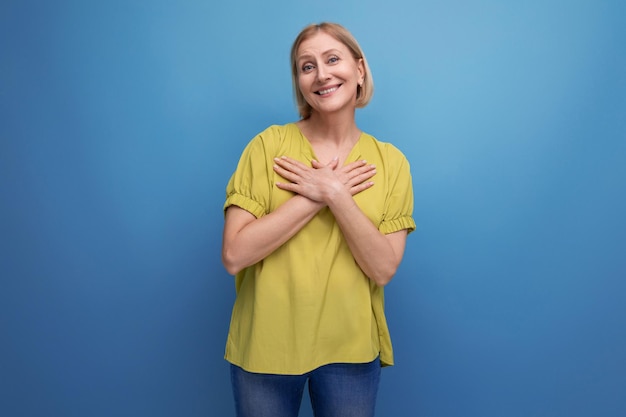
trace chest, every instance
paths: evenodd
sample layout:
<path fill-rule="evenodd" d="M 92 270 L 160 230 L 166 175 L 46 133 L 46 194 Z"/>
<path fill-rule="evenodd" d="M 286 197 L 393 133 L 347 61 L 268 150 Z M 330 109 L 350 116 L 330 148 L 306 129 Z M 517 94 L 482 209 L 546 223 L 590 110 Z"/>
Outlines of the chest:
<path fill-rule="evenodd" d="M 302 150 L 290 154 L 284 153 L 290 157 L 296 159 L 310 167 L 312 158 L 324 163 L 328 163 L 336 156 L 338 157 L 340 166 L 362 159 L 376 166 L 376 173 L 370 180 L 374 182 L 373 186 L 353 196 L 356 203 L 368 218 L 377 226 L 382 222 L 384 218 L 389 197 L 390 185 L 388 167 L 378 153 L 374 152 L 370 153 L 357 152 L 356 154 L 349 151 L 340 155 L 326 154 L 319 154 L 314 150 L 315 154 Z M 283 182 L 286 180 L 274 172 L 272 172 L 271 184 L 270 211 L 274 210 L 294 196 L 292 192 L 279 189 L 276 185 L 276 182 Z M 334 217 L 326 208 L 320 212 L 320 216 L 325 217 Z"/>

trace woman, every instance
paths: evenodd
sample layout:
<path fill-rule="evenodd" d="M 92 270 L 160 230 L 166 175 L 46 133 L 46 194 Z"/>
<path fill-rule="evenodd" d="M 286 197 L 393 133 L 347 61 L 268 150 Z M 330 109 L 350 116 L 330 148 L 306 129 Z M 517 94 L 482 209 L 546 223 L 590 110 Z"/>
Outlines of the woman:
<path fill-rule="evenodd" d="M 230 363 L 237 416 L 297 416 L 307 380 L 314 413 L 318 417 L 373 416 L 381 366 L 393 365 L 391 343 L 383 308 L 383 288 L 392 278 L 403 256 L 407 233 L 414 230 L 412 186 L 408 162 L 399 150 L 360 131 L 355 122 L 355 108 L 366 106 L 372 95 L 373 83 L 365 57 L 358 43 L 346 29 L 337 24 L 323 23 L 306 27 L 296 38 L 291 51 L 293 85 L 301 119 L 295 123 L 267 128 L 248 144 L 227 187 L 222 259 L 228 272 L 235 275 L 237 296 L 233 310 L 225 357 Z"/>

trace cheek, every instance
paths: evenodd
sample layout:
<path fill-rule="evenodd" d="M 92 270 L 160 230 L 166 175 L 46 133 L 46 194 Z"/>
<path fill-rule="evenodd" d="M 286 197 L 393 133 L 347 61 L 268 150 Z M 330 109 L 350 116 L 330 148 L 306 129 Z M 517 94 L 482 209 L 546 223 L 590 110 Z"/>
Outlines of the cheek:
<path fill-rule="evenodd" d="M 354 72 L 354 76 L 357 80 L 361 79 L 362 75 L 362 74 L 359 68 L 357 67 L 355 67 Z"/>
<path fill-rule="evenodd" d="M 305 94 L 305 92 L 308 92 L 310 84 L 309 77 L 305 76 L 307 75 L 302 76 L 302 75 L 298 77 L 298 85 L 302 94 Z"/>

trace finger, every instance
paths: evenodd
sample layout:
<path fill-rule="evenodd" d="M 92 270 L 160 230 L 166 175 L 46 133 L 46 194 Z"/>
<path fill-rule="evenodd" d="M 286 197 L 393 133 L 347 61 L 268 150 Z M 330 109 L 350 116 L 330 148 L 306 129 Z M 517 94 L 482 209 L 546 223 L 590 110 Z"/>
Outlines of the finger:
<path fill-rule="evenodd" d="M 274 171 L 279 175 L 285 179 L 293 183 L 297 183 L 303 178 L 299 174 L 290 170 L 286 169 L 285 169 L 277 164 L 273 166 Z"/>
<path fill-rule="evenodd" d="M 374 182 L 370 181 L 366 181 L 351 187 L 350 190 L 351 195 L 353 196 L 361 192 L 370 188 L 374 185 Z"/>
<path fill-rule="evenodd" d="M 298 161 L 285 156 L 278 158 L 274 158 L 275 165 L 278 165 L 284 169 L 294 172 L 301 172 L 310 168 Z"/>
<path fill-rule="evenodd" d="M 377 172 L 374 165 L 365 165 L 351 170 L 351 171 L 346 173 L 342 173 L 341 177 L 344 183 L 344 184 L 355 185 L 360 183 L 373 177 Z"/>
<path fill-rule="evenodd" d="M 342 171 L 346 173 L 347 173 L 353 170 L 364 166 L 367 164 L 367 160 L 357 160 L 342 167 Z"/>
<path fill-rule="evenodd" d="M 376 174 L 376 170 L 370 170 L 350 178 L 347 182 L 346 184 L 350 186 L 352 186 L 363 183 L 370 179 Z"/>
<path fill-rule="evenodd" d="M 310 161 L 312 162 L 311 163 L 313 168 L 318 169 L 326 167 L 327 166 L 314 159 Z"/>
<path fill-rule="evenodd" d="M 346 173 L 347 176 L 352 177 L 358 176 L 367 173 L 375 172 L 377 168 L 373 165 L 363 165 L 365 166 L 358 167 L 351 170 L 350 172 Z"/>
<path fill-rule="evenodd" d="M 284 183 L 278 182 L 274 184 L 280 189 L 290 191 L 296 193 L 298 193 L 298 188 L 297 184 L 291 183 Z"/>

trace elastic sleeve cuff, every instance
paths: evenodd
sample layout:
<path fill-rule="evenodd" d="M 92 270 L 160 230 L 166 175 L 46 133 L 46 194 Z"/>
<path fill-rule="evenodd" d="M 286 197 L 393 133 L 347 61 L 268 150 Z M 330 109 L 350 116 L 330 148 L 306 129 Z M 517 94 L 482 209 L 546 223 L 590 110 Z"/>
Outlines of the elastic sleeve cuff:
<path fill-rule="evenodd" d="M 384 234 L 388 234 L 396 232 L 402 230 L 407 229 L 407 233 L 411 233 L 415 230 L 416 226 L 414 219 L 410 216 L 407 215 L 394 219 L 384 221 L 379 227 L 380 232 Z"/>
<path fill-rule="evenodd" d="M 233 205 L 237 206 L 251 213 L 257 218 L 259 218 L 266 214 L 264 208 L 257 202 L 251 199 L 240 194 L 233 194 L 228 196 L 224 205 L 224 212 L 229 206 Z"/>

